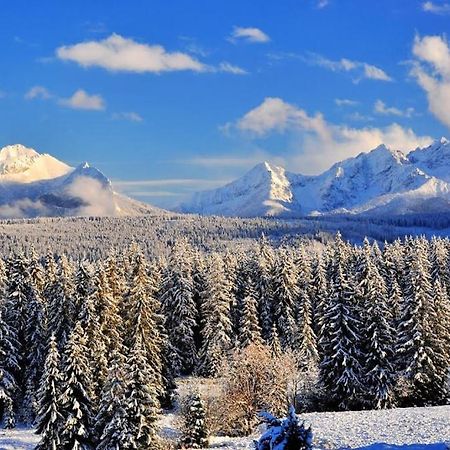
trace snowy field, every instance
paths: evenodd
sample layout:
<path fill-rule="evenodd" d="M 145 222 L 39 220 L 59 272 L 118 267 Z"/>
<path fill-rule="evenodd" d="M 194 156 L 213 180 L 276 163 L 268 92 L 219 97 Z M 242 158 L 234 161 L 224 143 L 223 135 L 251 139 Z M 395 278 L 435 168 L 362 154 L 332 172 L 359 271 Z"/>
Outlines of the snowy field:
<path fill-rule="evenodd" d="M 394 409 L 390 410 L 353 412 L 323 413 L 311 413 L 301 416 L 313 428 L 315 448 L 323 449 L 348 448 L 361 448 L 375 450 L 396 450 L 400 447 L 404 450 L 446 450 L 450 448 L 450 405 L 440 407 Z M 12 431 L 0 430 L 0 450 L 32 450 L 38 441 L 32 430 L 18 429 Z M 211 448 L 230 449 L 252 449 L 252 442 L 257 436 L 252 438 L 240 439 L 234 439 L 223 437 L 215 437 L 211 439 Z M 166 426 L 174 422 L 171 420 L 164 420 Z M 174 429 L 173 436 L 178 435 Z"/>

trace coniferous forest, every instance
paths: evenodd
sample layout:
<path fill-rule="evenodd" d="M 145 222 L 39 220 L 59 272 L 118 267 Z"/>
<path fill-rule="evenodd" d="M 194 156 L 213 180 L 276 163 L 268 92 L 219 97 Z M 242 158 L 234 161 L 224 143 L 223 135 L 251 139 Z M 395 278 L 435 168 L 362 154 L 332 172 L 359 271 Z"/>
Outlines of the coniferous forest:
<path fill-rule="evenodd" d="M 256 381 L 260 376 L 265 390 L 253 407 L 277 414 L 290 403 L 300 410 L 327 410 L 378 409 L 399 406 L 421 406 L 447 404 L 449 400 L 450 331 L 450 240 L 444 239 L 407 238 L 380 246 L 367 240 L 359 247 L 346 242 L 338 235 L 326 245 L 310 245 L 307 241 L 282 245 L 261 236 L 256 245 L 244 249 L 233 247 L 208 251 L 181 238 L 171 243 L 167 252 L 150 256 L 136 243 L 111 250 L 109 256 L 86 259 L 63 253 L 38 254 L 31 246 L 15 250 L 0 261 L 0 415 L 6 428 L 23 422 L 35 426 L 42 439 L 38 449 L 74 449 L 159 448 L 157 419 L 162 408 L 171 408 L 178 380 L 191 375 L 213 379 L 241 372 L 244 365 Z M 298 384 L 293 394 L 274 376 L 279 370 L 262 374 L 257 361 L 281 359 L 286 355 L 295 362 Z M 205 421 L 201 398 L 194 393 L 189 406 Z M 253 409 L 239 430 L 247 435 L 253 425 Z M 279 398 L 280 409 L 267 398 Z M 237 415 L 236 421 L 243 422 L 245 417 Z"/>

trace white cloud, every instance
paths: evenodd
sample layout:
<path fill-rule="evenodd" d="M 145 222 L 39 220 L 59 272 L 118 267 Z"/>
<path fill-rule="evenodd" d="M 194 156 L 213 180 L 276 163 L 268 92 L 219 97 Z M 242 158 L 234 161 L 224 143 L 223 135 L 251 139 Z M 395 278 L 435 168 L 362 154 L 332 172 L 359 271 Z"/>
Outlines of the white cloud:
<path fill-rule="evenodd" d="M 328 6 L 329 4 L 329 0 L 318 0 L 317 3 L 317 7 L 318 9 L 322 9 Z"/>
<path fill-rule="evenodd" d="M 358 78 L 354 78 L 356 82 L 363 78 L 381 81 L 394 81 L 385 71 L 378 67 L 364 62 L 356 61 L 345 58 L 341 58 L 340 60 L 331 60 L 315 53 L 311 53 L 309 57 L 303 58 L 307 63 L 325 68 L 334 72 L 348 72 L 353 74 Z"/>
<path fill-rule="evenodd" d="M 163 46 L 140 43 L 128 38 L 123 37 L 117 34 L 113 34 L 103 40 L 82 42 L 74 45 L 59 47 L 56 51 L 57 57 L 63 60 L 72 61 L 84 67 L 100 67 L 112 71 L 119 71 L 145 73 L 146 72 L 159 73 L 167 71 L 176 71 L 189 70 L 197 72 L 208 71 L 208 67 L 188 54 L 180 52 L 168 52 Z"/>
<path fill-rule="evenodd" d="M 334 101 L 337 106 L 356 106 L 360 103 L 359 102 L 354 100 L 348 99 L 343 98 L 345 99 L 336 98 Z"/>
<path fill-rule="evenodd" d="M 266 98 L 260 105 L 250 111 L 237 121 L 229 126 L 259 138 L 265 137 L 271 133 L 281 133 L 290 132 L 295 140 L 295 153 L 289 157 L 291 167 L 306 173 L 315 173 L 328 168 L 330 164 L 357 154 L 363 151 L 368 151 L 383 143 L 393 148 L 405 151 L 430 144 L 433 138 L 427 136 L 417 136 L 412 129 L 403 127 L 395 123 L 384 128 L 370 127 L 355 128 L 347 125 L 340 125 L 328 123 L 320 112 L 312 116 L 304 110 L 286 102 L 279 98 Z M 301 154 L 297 153 L 301 148 Z"/>
<path fill-rule="evenodd" d="M 114 216 L 116 211 L 113 197 L 110 190 L 107 188 L 99 181 L 90 177 L 82 176 L 78 176 L 66 191 L 72 196 L 80 199 L 83 201 L 83 205 L 77 211 L 77 215 L 88 216 Z"/>
<path fill-rule="evenodd" d="M 33 86 L 25 95 L 25 99 L 29 100 L 36 99 L 41 99 L 45 100 L 49 99 L 53 97 L 51 93 L 50 93 L 48 89 L 42 86 Z"/>
<path fill-rule="evenodd" d="M 234 27 L 229 40 L 233 42 L 242 41 L 252 43 L 265 43 L 270 41 L 270 37 L 265 33 L 261 29 L 253 27 Z"/>
<path fill-rule="evenodd" d="M 413 45 L 413 53 L 416 58 L 410 73 L 426 93 L 430 112 L 450 129 L 450 49 L 447 40 L 443 37 L 439 36 L 416 36 Z"/>
<path fill-rule="evenodd" d="M 105 110 L 105 103 L 103 98 L 99 95 L 90 95 L 85 91 L 79 88 L 70 98 L 65 98 L 59 99 L 58 103 L 63 106 L 68 107 L 73 109 L 92 110 Z"/>
<path fill-rule="evenodd" d="M 240 67 L 229 63 L 227 62 L 221 62 L 219 66 L 218 70 L 222 72 L 232 73 L 233 74 L 240 75 L 244 75 L 248 74 L 248 72 Z"/>
<path fill-rule="evenodd" d="M 132 112 L 127 112 L 113 113 L 111 117 L 115 120 L 125 120 L 133 122 L 143 122 L 143 120 L 144 120 L 140 114 L 130 111 Z"/>
<path fill-rule="evenodd" d="M 379 99 L 375 102 L 374 107 L 374 112 L 381 115 L 392 115 L 400 117 L 411 117 L 414 113 L 415 112 L 414 108 L 410 107 L 404 110 L 394 107 L 390 107 L 385 104 L 382 100 Z"/>
<path fill-rule="evenodd" d="M 443 15 L 450 14 L 450 4 L 447 3 L 437 4 L 431 1 L 427 1 L 423 3 L 422 4 L 422 9 L 426 12 L 435 13 L 433 14 Z"/>

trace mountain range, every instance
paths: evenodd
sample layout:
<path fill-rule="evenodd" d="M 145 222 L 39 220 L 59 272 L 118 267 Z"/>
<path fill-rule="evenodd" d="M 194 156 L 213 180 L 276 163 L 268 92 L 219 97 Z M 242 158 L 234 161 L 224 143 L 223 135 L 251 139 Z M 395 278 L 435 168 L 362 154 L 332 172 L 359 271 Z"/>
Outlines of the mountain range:
<path fill-rule="evenodd" d="M 369 152 L 338 162 L 321 174 L 312 176 L 293 173 L 267 162 L 260 163 L 240 178 L 222 187 L 212 190 L 195 193 L 191 198 L 180 206 L 181 212 L 214 215 L 249 217 L 269 216 L 291 218 L 312 215 L 339 214 L 397 214 L 443 212 L 450 212 L 450 142 L 444 137 L 425 148 L 418 148 L 407 153 L 381 145 Z"/>
<path fill-rule="evenodd" d="M 100 171 L 87 163 L 83 163 L 74 168 L 62 162 L 48 154 L 41 154 L 34 150 L 19 144 L 6 146 L 0 150 L 0 218 L 36 217 L 41 216 L 123 216 L 162 213 L 162 210 L 126 197 L 115 192 L 110 180 Z"/>

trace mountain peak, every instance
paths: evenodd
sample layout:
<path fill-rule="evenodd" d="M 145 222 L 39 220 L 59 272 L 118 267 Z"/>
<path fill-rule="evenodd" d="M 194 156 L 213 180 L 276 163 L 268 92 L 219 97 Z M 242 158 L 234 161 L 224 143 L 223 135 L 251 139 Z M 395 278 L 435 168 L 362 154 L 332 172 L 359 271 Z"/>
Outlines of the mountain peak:
<path fill-rule="evenodd" d="M 13 174 L 21 173 L 29 169 L 33 164 L 41 155 L 33 149 L 24 146 L 19 144 L 4 146 L 0 151 L 0 175 Z"/>

